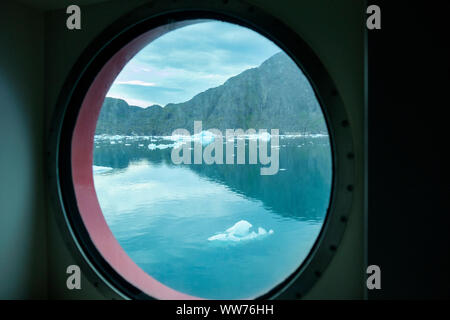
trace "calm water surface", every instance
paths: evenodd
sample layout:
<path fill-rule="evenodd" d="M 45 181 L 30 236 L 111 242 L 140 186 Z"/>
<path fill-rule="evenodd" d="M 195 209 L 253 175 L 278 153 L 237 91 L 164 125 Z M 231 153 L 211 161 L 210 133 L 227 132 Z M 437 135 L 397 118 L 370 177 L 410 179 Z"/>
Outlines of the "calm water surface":
<path fill-rule="evenodd" d="M 114 139 L 97 137 L 94 150 L 94 182 L 100 205 L 110 229 L 128 255 L 146 272 L 167 286 L 188 294 L 210 299 L 228 299 L 251 298 L 263 294 L 282 281 L 298 268 L 310 251 L 323 225 L 330 197 L 332 174 L 331 152 L 327 136 L 280 138 L 280 171 L 274 176 L 260 176 L 260 165 L 174 165 L 171 160 L 169 142 L 157 137 L 134 138 L 118 137 Z"/>

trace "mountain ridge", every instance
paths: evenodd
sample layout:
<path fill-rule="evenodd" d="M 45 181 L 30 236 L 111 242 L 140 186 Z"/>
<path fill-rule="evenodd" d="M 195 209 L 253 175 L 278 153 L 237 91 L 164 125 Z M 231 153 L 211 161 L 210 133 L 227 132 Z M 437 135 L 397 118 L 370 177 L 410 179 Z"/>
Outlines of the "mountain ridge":
<path fill-rule="evenodd" d="M 216 128 L 220 130 L 241 128 L 245 130 L 251 128 L 256 129 L 279 129 L 280 133 L 289 132 L 307 132 L 311 133 L 326 132 L 326 127 L 322 112 L 312 89 L 307 79 L 291 59 L 284 52 L 279 52 L 263 62 L 259 67 L 248 69 L 226 80 L 222 85 L 208 89 L 196 95 L 188 101 L 181 103 L 169 103 L 165 106 L 153 105 L 146 108 L 131 106 L 124 100 L 106 97 L 97 123 L 96 134 L 149 135 L 170 135 L 175 129 L 182 128 L 192 132 L 194 121 L 202 121 L 203 129 Z"/>

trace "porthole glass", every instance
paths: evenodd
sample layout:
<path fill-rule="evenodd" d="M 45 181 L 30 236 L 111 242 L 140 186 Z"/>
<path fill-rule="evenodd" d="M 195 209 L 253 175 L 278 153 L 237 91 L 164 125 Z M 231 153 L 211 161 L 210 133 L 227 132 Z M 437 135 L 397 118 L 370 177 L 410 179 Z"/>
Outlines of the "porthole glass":
<path fill-rule="evenodd" d="M 325 219 L 330 199 L 332 176 L 331 148 L 325 119 L 311 85 L 299 67 L 276 45 L 256 32 L 238 25 L 214 20 L 205 20 L 171 31 L 149 43 L 130 60 L 115 79 L 104 99 L 96 126 L 93 154 L 93 176 L 96 194 L 106 223 L 122 248 L 138 267 L 159 282 L 176 291 L 200 298 L 225 299 L 255 298 L 267 292 L 291 275 L 305 260 L 319 235 Z"/>

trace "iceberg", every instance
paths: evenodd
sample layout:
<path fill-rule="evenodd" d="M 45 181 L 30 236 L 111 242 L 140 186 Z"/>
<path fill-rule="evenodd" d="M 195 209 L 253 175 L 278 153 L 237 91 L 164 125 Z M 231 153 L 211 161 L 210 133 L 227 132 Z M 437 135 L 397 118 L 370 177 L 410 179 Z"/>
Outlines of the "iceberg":
<path fill-rule="evenodd" d="M 207 145 L 215 141 L 215 136 L 212 132 L 208 131 L 201 131 L 201 132 L 194 135 L 193 136 L 193 140 L 196 141 L 200 141 L 203 146 Z"/>
<path fill-rule="evenodd" d="M 263 132 L 251 134 L 250 134 L 243 136 L 249 140 L 257 140 L 259 139 L 261 141 L 267 142 L 271 140 L 271 134 L 265 131 L 263 131 Z M 242 138 L 241 136 L 240 138 Z"/>
<path fill-rule="evenodd" d="M 168 144 L 156 144 L 152 143 L 148 145 L 148 149 L 151 150 L 159 149 L 161 150 L 169 148 L 177 148 L 179 147 L 184 143 L 180 142 L 174 142 L 176 143 Z"/>
<path fill-rule="evenodd" d="M 231 227 L 225 230 L 225 232 L 217 234 L 208 238 L 209 241 L 230 241 L 234 242 L 246 240 L 249 240 L 268 235 L 268 234 L 272 234 L 275 232 L 271 229 L 268 231 L 261 227 L 258 228 L 257 232 L 249 230 L 252 228 L 252 224 L 245 220 L 241 220 L 236 223 Z"/>
<path fill-rule="evenodd" d="M 171 136 L 165 137 L 168 140 L 170 140 L 174 142 L 187 142 L 191 141 L 191 137 L 188 135 L 182 135 L 176 134 Z"/>
<path fill-rule="evenodd" d="M 168 144 L 160 144 L 156 146 L 156 148 L 160 149 L 163 150 L 161 149 L 166 149 L 174 145 Z"/>
<path fill-rule="evenodd" d="M 259 134 L 259 138 L 262 142 L 263 141 L 267 142 L 271 140 L 271 134 L 267 132 L 262 132 Z"/>

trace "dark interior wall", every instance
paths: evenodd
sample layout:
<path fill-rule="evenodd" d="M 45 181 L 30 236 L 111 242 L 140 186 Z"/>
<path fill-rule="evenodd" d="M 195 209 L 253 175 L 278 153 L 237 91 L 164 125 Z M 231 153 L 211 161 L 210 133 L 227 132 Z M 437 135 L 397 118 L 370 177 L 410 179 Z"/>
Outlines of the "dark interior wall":
<path fill-rule="evenodd" d="M 354 139 L 357 168 L 357 174 L 354 195 L 358 199 L 354 204 L 343 240 L 335 257 L 316 285 L 305 298 L 318 299 L 360 299 L 364 297 L 365 286 L 363 185 L 364 131 L 363 123 L 364 115 L 364 41 L 363 2 L 350 0 L 334 1 L 330 0 L 298 1 L 282 0 L 278 1 L 254 0 L 249 2 L 273 14 L 299 33 L 309 44 L 328 69 L 342 96 L 350 117 Z M 102 30 L 119 17 L 146 1 L 112 1 L 89 6 L 82 6 L 82 29 L 77 31 L 68 31 L 65 26 L 66 13 L 64 9 L 47 12 L 45 16 L 45 29 L 46 91 L 45 102 L 46 124 L 48 129 L 51 120 L 54 106 L 63 83 L 71 67 L 84 49 Z M 102 298 L 101 294 L 87 281 L 82 282 L 83 290 L 70 291 L 65 288 L 66 277 L 65 268 L 75 262 L 62 242 L 60 233 L 55 221 L 53 212 L 49 212 L 49 272 L 52 276 L 49 282 L 49 297 L 54 298 L 78 299 L 83 298 Z"/>
<path fill-rule="evenodd" d="M 382 29 L 368 32 L 369 86 L 369 192 L 368 248 L 369 263 L 379 265 L 381 269 L 381 290 L 370 290 L 369 299 L 450 299 L 450 233 L 448 165 L 450 161 L 448 150 L 448 95 L 450 80 L 450 28 L 448 17 L 450 10 L 450 1 L 417 2 L 406 0 L 389 1 L 385 0 L 373 0 L 369 2 L 379 5 L 382 11 Z"/>
<path fill-rule="evenodd" d="M 43 161 L 44 139 L 44 105 L 43 101 L 44 83 L 44 19 L 42 14 L 25 6 L 8 1 L 0 1 L 0 131 L 1 138 L 0 168 L 0 299 L 34 299 L 47 298 L 47 213 L 45 209 Z"/>
<path fill-rule="evenodd" d="M 82 290 L 69 291 L 66 287 L 66 268 L 75 262 L 64 243 L 47 199 L 44 177 L 46 143 L 57 97 L 70 68 L 87 45 L 107 26 L 122 15 L 146 1 L 142 0 L 112 1 L 82 7 L 82 30 L 72 31 L 67 30 L 65 24 L 67 16 L 64 8 L 45 12 L 35 10 L 30 7 L 5 1 L 0 3 L 0 43 L 5 44 L 0 53 L 0 91 L 1 105 L 0 130 L 3 135 L 0 164 L 2 182 L 0 188 L 0 284 L 0 298 L 22 298 L 101 299 L 105 297 L 88 281 L 82 277 Z M 364 298 L 364 233 L 363 178 L 364 136 L 363 131 L 364 105 L 363 76 L 364 47 L 363 3 L 350 0 L 335 1 L 329 0 L 301 1 L 280 0 L 275 2 L 267 0 L 251 0 L 255 5 L 275 15 L 296 31 L 308 42 L 327 68 L 336 84 L 348 109 L 354 139 L 357 168 L 357 178 L 354 193 L 358 200 L 354 203 L 345 235 L 335 257 L 316 285 L 305 298 L 350 299 Z"/>
<path fill-rule="evenodd" d="M 73 65 L 83 51 L 98 34 L 122 15 L 146 1 L 140 0 L 132 0 L 128 1 L 114 1 L 86 6 L 80 5 L 82 26 L 81 30 L 70 31 L 66 27 L 67 14 L 64 9 L 47 11 L 45 15 L 45 59 L 46 71 L 45 80 L 46 84 L 45 99 L 46 126 L 48 134 L 51 123 L 57 99 L 65 79 Z M 65 245 L 55 218 L 55 212 L 50 210 L 48 226 L 49 252 L 49 263 L 48 272 L 53 275 L 49 280 L 49 298 L 54 299 L 105 299 L 101 292 L 83 275 L 81 279 L 82 290 L 68 290 L 66 286 L 67 275 L 66 270 L 67 266 L 77 263 Z"/>

